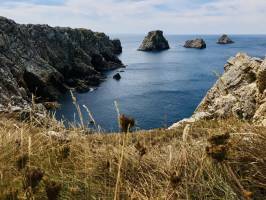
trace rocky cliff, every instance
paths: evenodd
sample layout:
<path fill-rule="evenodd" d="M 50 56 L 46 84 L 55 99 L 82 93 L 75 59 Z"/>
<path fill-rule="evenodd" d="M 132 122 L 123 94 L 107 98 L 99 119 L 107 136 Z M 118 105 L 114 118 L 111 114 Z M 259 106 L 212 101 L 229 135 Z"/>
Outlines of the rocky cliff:
<path fill-rule="evenodd" d="M 247 54 L 241 53 L 229 59 L 224 67 L 225 71 L 212 88 L 211 88 L 194 113 L 191 118 L 183 120 L 173 125 L 171 128 L 177 127 L 185 123 L 192 123 L 201 119 L 208 119 L 227 118 L 233 116 L 237 117 L 237 118 L 250 121 L 260 125 L 266 126 L 266 59 L 254 58 L 248 56 Z"/>
<path fill-rule="evenodd" d="M 3 17 L 0 17 L 0 103 L 3 107 L 8 104 L 18 105 L 27 104 L 32 93 L 44 100 L 53 100 L 58 98 L 60 94 L 66 91 L 68 87 L 75 88 L 79 91 L 87 91 L 89 87 L 98 85 L 104 77 L 102 72 L 124 66 L 116 55 L 122 51 L 120 40 L 111 40 L 103 33 L 92 32 L 91 30 L 54 27 L 46 25 L 21 25 Z"/>

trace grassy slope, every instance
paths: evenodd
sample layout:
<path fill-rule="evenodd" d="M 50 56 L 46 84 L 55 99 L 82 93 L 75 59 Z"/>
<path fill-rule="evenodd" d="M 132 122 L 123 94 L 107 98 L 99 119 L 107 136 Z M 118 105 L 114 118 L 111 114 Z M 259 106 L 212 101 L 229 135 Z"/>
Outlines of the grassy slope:
<path fill-rule="evenodd" d="M 253 192 L 254 199 L 265 199 L 266 193 L 266 147 L 265 143 L 266 135 L 266 129 L 261 127 L 255 127 L 247 123 L 232 119 L 217 121 L 202 121 L 195 124 L 185 131 L 181 128 L 174 130 L 168 130 L 164 129 L 126 134 L 98 134 L 85 136 L 83 129 L 73 128 L 69 130 L 64 129 L 61 124 L 50 119 L 40 125 L 36 121 L 25 123 L 12 119 L 1 117 L 0 124 L 0 199 L 15 199 L 15 195 L 20 199 L 32 198 L 39 199 L 47 199 L 46 189 L 52 182 L 60 188 L 60 199 L 115 199 L 169 199 L 240 199 L 244 196 L 250 196 L 247 192 L 243 194 L 243 189 Z M 211 158 L 206 154 L 207 138 L 214 134 L 227 132 L 231 132 L 228 160 L 221 163 Z M 45 173 L 43 178 L 33 190 L 25 187 L 27 174 L 36 167 Z M 49 131 L 68 134 L 69 139 L 46 136 Z M 183 133 L 188 136 L 184 137 Z"/>

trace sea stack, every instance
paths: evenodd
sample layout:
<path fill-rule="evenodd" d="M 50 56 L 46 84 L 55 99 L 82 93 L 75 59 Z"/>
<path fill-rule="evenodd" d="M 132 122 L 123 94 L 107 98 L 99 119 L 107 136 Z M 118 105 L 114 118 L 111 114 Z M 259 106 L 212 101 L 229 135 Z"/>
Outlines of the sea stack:
<path fill-rule="evenodd" d="M 221 36 L 218 41 L 217 44 L 231 44 L 235 42 L 233 41 L 225 34 Z"/>
<path fill-rule="evenodd" d="M 187 48 L 193 48 L 202 49 L 206 48 L 206 44 L 204 40 L 200 38 L 196 38 L 198 39 L 191 40 L 187 40 L 185 43 L 184 47 Z"/>
<path fill-rule="evenodd" d="M 152 31 L 148 33 L 148 34 L 143 41 L 138 50 L 141 51 L 159 51 L 166 50 L 170 48 L 168 42 L 163 35 L 163 31 L 157 30 L 156 31 Z"/>

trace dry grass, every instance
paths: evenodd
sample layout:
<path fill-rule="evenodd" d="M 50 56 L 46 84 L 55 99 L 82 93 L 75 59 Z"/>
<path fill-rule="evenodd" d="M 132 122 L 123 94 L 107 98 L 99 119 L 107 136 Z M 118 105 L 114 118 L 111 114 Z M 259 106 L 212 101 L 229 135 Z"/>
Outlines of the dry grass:
<path fill-rule="evenodd" d="M 0 199 L 49 199 L 53 199 L 53 192 L 57 199 L 158 199 L 216 199 L 249 199 L 252 195 L 254 199 L 265 199 L 266 193 L 266 129 L 233 119 L 217 121 L 203 121 L 196 123 L 184 131 L 185 137 L 183 135 L 183 128 L 172 130 L 162 129 L 124 134 L 100 134 L 86 135 L 87 131 L 82 128 L 74 128 L 66 129 L 59 123 L 49 118 L 42 123 L 34 121 L 25 123 L 1 116 L 0 126 Z M 230 132 L 225 159 L 217 161 L 205 152 L 212 135 Z M 26 178 L 26 185 L 25 178 L 30 176 L 38 179 Z M 34 183 L 34 187 L 29 186 Z"/>

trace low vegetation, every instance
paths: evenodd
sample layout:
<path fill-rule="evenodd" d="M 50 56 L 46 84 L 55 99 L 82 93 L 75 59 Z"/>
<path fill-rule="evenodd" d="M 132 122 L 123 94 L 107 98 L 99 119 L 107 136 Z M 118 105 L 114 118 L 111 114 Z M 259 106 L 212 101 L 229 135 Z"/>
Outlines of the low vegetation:
<path fill-rule="evenodd" d="M 9 117 L 1 116 L 0 125 L 0 199 L 6 200 L 17 199 L 120 199 L 214 199 L 265 199 L 266 193 L 266 129 L 262 127 L 257 127 L 245 122 L 233 119 L 214 121 L 202 121 L 172 130 L 161 129 L 124 134 L 106 133 L 88 134 L 92 132 L 82 128 L 72 127 L 67 129 L 59 122 L 50 117 L 41 121 L 32 118 L 29 122 L 23 122 Z"/>

